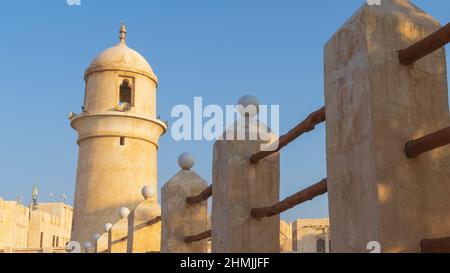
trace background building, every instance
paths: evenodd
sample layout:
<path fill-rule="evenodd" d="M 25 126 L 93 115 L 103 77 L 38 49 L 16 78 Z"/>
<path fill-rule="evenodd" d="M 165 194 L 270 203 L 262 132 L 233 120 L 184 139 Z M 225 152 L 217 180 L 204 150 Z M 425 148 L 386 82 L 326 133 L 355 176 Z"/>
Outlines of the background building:
<path fill-rule="evenodd" d="M 29 208 L 23 206 L 16 201 L 6 201 L 0 198 L 0 250 L 6 247 L 23 248 L 27 248 L 28 244 L 29 219 L 30 213 Z"/>
<path fill-rule="evenodd" d="M 330 239 L 330 230 L 329 219 L 298 219 L 292 223 L 292 229 L 293 251 L 300 253 L 330 253 L 331 240 Z"/>
<path fill-rule="evenodd" d="M 27 207 L 15 201 L 6 201 L 0 198 L 0 252 L 4 252 L 7 248 L 8 252 L 41 252 L 45 249 L 53 249 L 58 248 L 65 249 L 66 244 L 69 243 L 72 225 L 73 208 L 65 203 L 51 203 L 33 204 Z"/>
<path fill-rule="evenodd" d="M 30 215 L 28 235 L 28 241 L 27 248 L 46 248 L 53 247 L 51 248 L 65 247 L 70 240 L 70 236 L 72 227 L 73 208 L 66 204 L 62 203 L 44 203 L 39 205 L 37 210 L 30 210 Z"/>
<path fill-rule="evenodd" d="M 293 251 L 292 228 L 292 227 L 291 223 L 288 223 L 282 220 L 280 222 L 280 252 L 284 253 Z"/>

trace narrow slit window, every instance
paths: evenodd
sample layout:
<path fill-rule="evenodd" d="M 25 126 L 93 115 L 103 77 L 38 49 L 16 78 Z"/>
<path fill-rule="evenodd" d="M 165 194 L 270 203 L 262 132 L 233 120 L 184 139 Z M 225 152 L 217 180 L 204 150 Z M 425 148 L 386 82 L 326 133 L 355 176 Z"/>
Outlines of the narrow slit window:
<path fill-rule="evenodd" d="M 40 237 L 40 248 L 43 248 L 44 238 L 44 234 L 45 233 L 41 232 Z"/>
<path fill-rule="evenodd" d="M 128 80 L 124 80 L 120 86 L 120 92 L 119 96 L 120 101 L 119 102 L 120 104 L 127 103 L 131 105 L 133 105 L 132 100 L 132 89 Z"/>
<path fill-rule="evenodd" d="M 120 144 L 121 146 L 125 146 L 125 137 L 120 137 Z"/>

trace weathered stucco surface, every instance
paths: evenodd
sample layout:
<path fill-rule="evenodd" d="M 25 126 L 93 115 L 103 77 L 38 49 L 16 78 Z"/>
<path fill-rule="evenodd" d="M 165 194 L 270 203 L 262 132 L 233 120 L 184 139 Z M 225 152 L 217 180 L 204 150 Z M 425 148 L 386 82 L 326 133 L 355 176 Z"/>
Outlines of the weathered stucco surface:
<path fill-rule="evenodd" d="M 108 244 L 109 234 L 110 233 L 106 232 L 102 234 L 99 239 L 95 242 L 94 247 L 95 245 L 95 252 L 98 253 L 104 253 L 108 251 Z"/>
<path fill-rule="evenodd" d="M 419 246 L 422 239 L 450 235 L 450 151 L 448 147 L 428 153 L 416 159 L 408 159 L 403 152 L 407 140 L 433 132 L 449 125 L 449 114 L 447 88 L 445 50 L 441 49 L 411 66 L 404 66 L 399 63 L 397 50 L 404 48 L 439 28 L 439 23 L 406 0 L 383 1 L 381 6 L 364 6 L 330 39 L 325 48 L 325 86 L 327 129 L 327 154 L 328 182 L 333 252 L 367 252 L 366 247 L 370 241 L 380 241 L 383 252 L 415 252 L 420 250 Z"/>
<path fill-rule="evenodd" d="M 161 207 L 157 204 L 155 199 L 151 198 L 144 201 L 130 214 L 128 230 L 129 237 L 128 240 L 128 253 L 145 253 L 158 252 L 160 251 L 161 233 L 161 222 L 159 221 L 148 225 L 148 223 L 161 215 Z"/>
<path fill-rule="evenodd" d="M 280 220 L 279 216 L 261 219 L 256 219 L 251 216 L 251 209 L 268 206 L 279 201 L 279 181 L 280 177 L 279 154 L 277 153 L 261 161 L 257 164 L 252 164 L 249 160 L 252 155 L 260 151 L 263 140 L 218 140 L 214 145 L 213 168 L 212 246 L 212 253 L 234 253 L 238 252 L 249 253 L 280 253 Z M 245 135 L 249 135 L 249 130 L 247 126 Z M 265 128 L 264 124 L 260 124 L 261 128 Z"/>
<path fill-rule="evenodd" d="M 117 222 L 113 225 L 109 232 L 108 247 L 108 252 L 111 253 L 127 253 L 128 230 L 128 218 L 123 218 Z"/>
<path fill-rule="evenodd" d="M 329 253 L 331 240 L 330 239 L 330 228 L 329 219 L 323 218 L 325 219 L 298 219 L 292 223 L 293 241 L 293 251 L 297 253 Z"/>
<path fill-rule="evenodd" d="M 96 58 L 86 72 L 85 76 L 86 86 L 83 112 L 71 118 L 71 125 L 78 133 L 79 152 L 74 211 L 74 228 L 72 234 L 72 240 L 82 242 L 90 240 L 94 234 L 101 233 L 105 223 L 114 223 L 118 221 L 117 208 L 126 207 L 132 210 L 142 202 L 141 189 L 145 186 L 152 186 L 157 193 L 157 153 L 159 137 L 166 131 L 167 126 L 156 118 L 156 94 L 157 80 L 150 66 L 143 57 L 122 42 L 118 45 L 107 50 Z M 132 102 L 128 111 L 120 107 L 120 87 L 124 80 L 128 81 L 131 89 Z"/>
<path fill-rule="evenodd" d="M 184 241 L 187 236 L 192 236 L 207 231 L 208 227 L 208 218 L 207 201 L 192 205 L 187 204 L 186 199 L 188 197 L 197 195 L 207 188 L 208 184 L 198 175 L 194 171 L 182 170 L 167 182 L 163 187 L 161 192 L 162 212 L 162 226 L 161 253 L 207 253 L 207 240 L 191 243 L 187 243 Z"/>
<path fill-rule="evenodd" d="M 57 202 L 49 203 L 41 203 L 33 210 L 33 206 L 27 207 L 16 201 L 6 201 L 0 198 L 0 250 L 8 248 L 15 253 L 38 252 L 45 248 L 63 249 L 69 241 L 72 221 L 73 208 L 66 204 Z"/>

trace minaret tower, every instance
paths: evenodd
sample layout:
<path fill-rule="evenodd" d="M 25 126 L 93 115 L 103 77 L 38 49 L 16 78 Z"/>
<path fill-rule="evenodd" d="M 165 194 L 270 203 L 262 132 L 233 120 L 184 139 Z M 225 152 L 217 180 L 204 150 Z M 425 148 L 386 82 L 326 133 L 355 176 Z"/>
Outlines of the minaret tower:
<path fill-rule="evenodd" d="M 123 23 L 120 32 L 120 43 L 113 47 L 106 50 L 96 57 L 87 70 L 84 77 L 86 84 L 83 112 L 78 115 L 70 114 L 71 125 L 78 133 L 79 152 L 74 211 L 74 220 L 72 236 L 72 240 L 80 242 L 89 241 L 95 233 L 101 233 L 105 223 L 113 223 L 119 220 L 118 209 L 124 207 L 132 209 L 142 202 L 141 190 L 145 186 L 152 186 L 157 193 L 157 158 L 158 140 L 167 130 L 167 125 L 156 118 L 156 100 L 157 78 L 147 61 L 137 52 L 126 45 L 126 29 Z"/>

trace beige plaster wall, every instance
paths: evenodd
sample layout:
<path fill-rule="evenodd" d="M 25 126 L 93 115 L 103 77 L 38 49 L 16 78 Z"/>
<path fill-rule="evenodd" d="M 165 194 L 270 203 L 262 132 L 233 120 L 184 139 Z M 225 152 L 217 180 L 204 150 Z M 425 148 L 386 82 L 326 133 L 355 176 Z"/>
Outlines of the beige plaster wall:
<path fill-rule="evenodd" d="M 0 250 L 6 247 L 17 248 L 23 248 L 27 246 L 28 235 L 29 219 L 29 209 L 20 204 L 15 201 L 6 201 L 0 198 Z"/>
<path fill-rule="evenodd" d="M 73 209 L 65 203 L 44 203 L 38 205 L 38 210 L 30 210 L 30 221 L 28 233 L 28 248 L 52 248 L 63 247 L 70 241 L 71 227 L 71 221 L 73 213 Z"/>
<path fill-rule="evenodd" d="M 83 242 L 91 239 L 94 234 L 101 232 L 105 223 L 113 223 L 119 220 L 117 210 L 121 207 L 126 207 L 132 210 L 142 202 L 141 189 L 147 185 L 152 186 L 157 193 L 157 151 L 159 138 L 167 129 L 166 125 L 156 118 L 156 85 L 155 80 L 145 74 L 129 71 L 135 66 L 139 69 L 144 61 L 141 57 L 135 58 L 136 54 L 122 45 L 108 51 L 114 55 L 98 61 L 106 62 L 100 71 L 87 73 L 84 107 L 84 111 L 71 119 L 71 125 L 78 133 L 79 152 L 74 211 L 74 227 L 72 235 L 72 240 Z M 133 99 L 132 108 L 126 112 L 118 107 L 119 101 L 120 85 L 125 78 L 129 80 L 132 85 Z M 117 64 L 108 64 L 109 58 L 116 58 L 122 54 L 127 57 L 122 60 L 116 60 Z M 121 138 L 125 138 L 125 144 L 121 145 Z M 134 61 L 138 63 L 128 63 Z"/>
<path fill-rule="evenodd" d="M 416 159 L 408 159 L 403 152 L 406 141 L 449 126 L 449 116 L 445 51 L 441 49 L 411 66 L 404 66 L 399 63 L 397 51 L 408 46 L 436 30 L 440 26 L 435 19 L 405 0 L 389 0 L 378 6 L 364 6 L 338 30 L 325 47 L 325 89 L 327 124 L 327 156 L 328 182 L 333 252 L 367 252 L 367 244 L 372 241 L 379 241 L 383 252 L 418 252 L 421 239 L 448 236 L 450 232 L 450 204 L 447 199 L 450 194 L 450 151 L 448 147 L 428 153 Z"/>
<path fill-rule="evenodd" d="M 280 223 L 280 252 L 292 252 L 293 241 L 292 240 L 292 228 L 291 224 L 281 220 Z"/>
<path fill-rule="evenodd" d="M 113 225 L 109 232 L 108 247 L 108 252 L 111 253 L 127 253 L 128 230 L 128 218 L 125 218 L 121 219 Z"/>
<path fill-rule="evenodd" d="M 278 253 L 280 249 L 280 216 L 275 216 L 270 218 L 256 219 L 251 216 L 251 209 L 268 206 L 279 201 L 280 174 L 279 157 L 278 152 L 256 164 L 249 163 L 250 156 L 261 150 L 262 140 L 237 140 L 233 141 L 219 140 L 214 144 L 213 167 L 213 184 L 212 231 L 212 253 Z M 252 129 L 247 126 L 243 135 L 251 135 Z M 242 129 L 238 128 L 234 131 L 239 134 Z M 266 128 L 261 122 L 258 128 Z M 231 130 L 232 126 L 227 131 Z"/>
<path fill-rule="evenodd" d="M 162 188 L 162 229 L 161 252 L 166 253 L 206 253 L 208 250 L 208 240 L 204 240 L 192 243 L 187 243 L 184 241 L 187 236 L 191 236 L 199 234 L 208 230 L 208 218 L 207 201 L 193 205 L 186 204 L 186 197 L 197 195 L 207 188 L 208 184 L 197 174 L 193 171 L 186 170 L 182 170 L 169 180 Z"/>
<path fill-rule="evenodd" d="M 100 238 L 97 241 L 95 247 L 96 247 L 95 252 L 98 253 L 104 253 L 108 252 L 108 244 L 109 234 L 110 233 L 106 232 L 102 234 L 101 234 Z"/>
<path fill-rule="evenodd" d="M 323 240 L 325 253 L 330 253 L 330 226 L 329 219 L 298 219 L 292 223 L 293 245 L 293 251 L 299 253 L 319 253 L 318 244 L 318 240 Z"/>
<path fill-rule="evenodd" d="M 144 201 L 136 207 L 136 209 L 130 214 L 128 230 L 128 253 L 151 253 L 160 252 L 161 240 L 161 221 L 150 224 L 148 223 L 161 215 L 161 207 L 157 204 L 155 199 L 151 198 Z"/>

